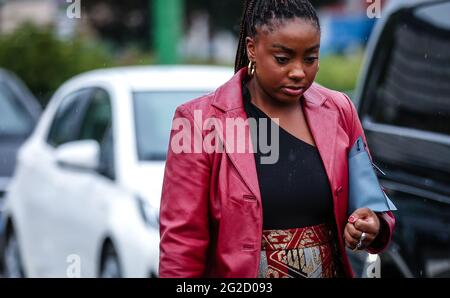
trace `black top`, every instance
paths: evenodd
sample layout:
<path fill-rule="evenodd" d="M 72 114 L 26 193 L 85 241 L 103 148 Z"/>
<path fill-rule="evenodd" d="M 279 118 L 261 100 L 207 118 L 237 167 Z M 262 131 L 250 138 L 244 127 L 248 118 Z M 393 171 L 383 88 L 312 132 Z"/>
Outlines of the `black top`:
<path fill-rule="evenodd" d="M 279 157 L 277 162 L 273 164 L 261 164 L 261 157 L 265 155 L 261 153 L 260 146 L 255 149 L 255 160 L 263 208 L 263 229 L 288 229 L 299 228 L 333 222 L 333 205 L 331 189 L 324 167 L 317 148 L 294 136 L 270 120 L 275 125 L 279 127 Z M 259 119 L 266 119 L 268 129 L 267 134 L 268 144 L 271 144 L 270 135 L 270 126 L 269 117 L 251 102 L 250 94 L 247 88 L 243 84 L 244 107 L 248 117 L 256 119 L 256 129 L 259 137 Z M 251 127 L 252 135 L 255 135 L 254 127 Z M 274 153 L 269 153 L 265 156 L 269 156 Z"/>

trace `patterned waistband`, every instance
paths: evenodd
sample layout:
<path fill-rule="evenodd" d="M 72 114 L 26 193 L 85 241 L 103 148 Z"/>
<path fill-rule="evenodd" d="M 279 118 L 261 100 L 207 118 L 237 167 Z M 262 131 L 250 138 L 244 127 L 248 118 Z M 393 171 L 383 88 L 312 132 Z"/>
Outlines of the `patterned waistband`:
<path fill-rule="evenodd" d="M 281 230 L 263 230 L 262 249 L 268 251 L 281 250 L 300 249 L 323 245 L 333 240 L 333 233 L 328 224 L 321 224 L 319 225 L 301 228 Z"/>
<path fill-rule="evenodd" d="M 336 243 L 333 231 L 328 224 L 323 224 L 319 225 L 302 228 L 281 230 L 264 230 L 263 234 L 261 255 L 259 273 L 258 277 L 269 278 L 322 278 L 337 277 L 341 275 L 340 267 L 337 255 L 337 250 Z"/>

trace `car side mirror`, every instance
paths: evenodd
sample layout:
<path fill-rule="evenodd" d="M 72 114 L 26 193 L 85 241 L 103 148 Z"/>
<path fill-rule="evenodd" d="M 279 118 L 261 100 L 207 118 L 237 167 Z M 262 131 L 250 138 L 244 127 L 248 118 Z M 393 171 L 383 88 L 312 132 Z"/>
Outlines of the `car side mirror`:
<path fill-rule="evenodd" d="M 63 144 L 56 149 L 56 160 L 59 166 L 82 170 L 87 170 L 98 171 L 99 167 L 100 159 L 99 157 L 100 153 L 100 147 L 97 141 L 93 140 L 83 140 L 79 141 L 76 141 Z"/>

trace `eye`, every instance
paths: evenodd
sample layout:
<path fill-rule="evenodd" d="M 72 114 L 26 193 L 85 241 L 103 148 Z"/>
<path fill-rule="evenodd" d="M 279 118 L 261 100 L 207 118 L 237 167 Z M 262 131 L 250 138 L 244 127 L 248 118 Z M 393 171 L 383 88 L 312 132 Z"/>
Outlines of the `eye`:
<path fill-rule="evenodd" d="M 318 57 L 307 57 L 304 59 L 306 63 L 311 64 L 313 64 L 317 59 L 318 61 Z"/>
<path fill-rule="evenodd" d="M 280 56 L 275 56 L 276 61 L 280 64 L 286 64 L 289 60 L 289 58 Z"/>

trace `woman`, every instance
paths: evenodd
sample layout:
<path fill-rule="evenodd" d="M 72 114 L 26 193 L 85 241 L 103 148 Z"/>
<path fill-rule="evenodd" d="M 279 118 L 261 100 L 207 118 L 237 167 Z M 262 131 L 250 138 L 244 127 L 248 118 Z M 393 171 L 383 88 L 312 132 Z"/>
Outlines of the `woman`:
<path fill-rule="evenodd" d="M 160 277 L 326 277 L 353 276 L 345 248 L 366 249 L 373 254 L 382 251 L 390 242 L 395 220 L 391 213 L 375 213 L 368 209 L 359 209 L 347 218 L 348 192 L 348 174 L 347 153 L 358 136 L 364 136 L 355 108 L 346 95 L 325 88 L 313 83 L 319 68 L 320 27 L 316 12 L 307 0 L 249 0 L 245 4 L 236 63 L 236 74 L 232 79 L 213 93 L 180 106 L 175 115 L 163 186 L 160 219 L 161 232 L 160 257 Z M 211 140 L 210 132 L 222 129 L 213 145 L 218 149 L 222 143 L 226 150 L 198 150 L 199 146 L 185 138 L 180 142 L 180 127 L 188 129 L 187 137 L 197 135 L 202 141 Z M 227 128 L 228 120 L 244 119 L 248 125 L 236 134 Z M 234 150 L 234 144 L 250 135 L 254 150 Z M 261 138 L 276 146 L 275 161 L 269 159 Z M 204 118 L 211 120 L 215 125 L 205 125 Z M 269 120 L 271 128 L 260 120 Z M 179 144 L 190 150 L 179 150 Z"/>

